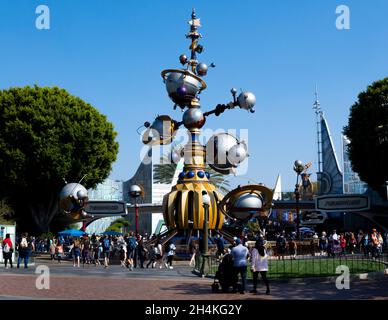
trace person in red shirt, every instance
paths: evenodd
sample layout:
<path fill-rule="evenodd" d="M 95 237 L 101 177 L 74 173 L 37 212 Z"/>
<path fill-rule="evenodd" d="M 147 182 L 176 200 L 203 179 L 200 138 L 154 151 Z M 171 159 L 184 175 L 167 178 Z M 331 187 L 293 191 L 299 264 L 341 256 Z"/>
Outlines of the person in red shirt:
<path fill-rule="evenodd" d="M 346 252 L 346 240 L 343 234 L 341 234 L 340 237 L 340 245 L 342 250 L 342 254 L 345 254 Z"/>
<path fill-rule="evenodd" d="M 7 264 L 8 260 L 9 260 L 11 268 L 13 268 L 12 261 L 13 246 L 12 241 L 10 237 L 10 234 L 6 234 L 6 238 L 4 240 L 2 244 L 3 252 L 3 256 L 6 270 L 8 268 Z"/>

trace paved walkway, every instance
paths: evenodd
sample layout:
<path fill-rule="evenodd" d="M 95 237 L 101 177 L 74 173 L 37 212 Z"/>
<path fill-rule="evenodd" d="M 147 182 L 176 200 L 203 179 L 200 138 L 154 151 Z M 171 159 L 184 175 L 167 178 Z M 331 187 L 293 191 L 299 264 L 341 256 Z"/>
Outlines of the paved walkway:
<path fill-rule="evenodd" d="M 119 266 L 112 266 L 107 269 L 91 265 L 84 268 L 75 268 L 69 263 L 60 264 L 37 260 L 36 265 L 45 264 L 50 267 L 50 290 L 38 290 L 35 285 L 38 274 L 35 274 L 35 266 L 28 269 L 0 269 L 1 285 L 0 299 L 85 299 L 174 300 L 236 300 L 243 299 L 247 300 L 264 299 L 325 299 L 329 300 L 348 299 L 388 299 L 388 275 L 376 280 L 351 280 L 350 285 L 350 290 L 336 290 L 334 280 L 328 280 L 310 279 L 287 282 L 274 280 L 271 284 L 271 295 L 266 297 L 264 286 L 259 287 L 260 294 L 256 295 L 250 293 L 242 294 L 215 294 L 211 293 L 212 280 L 195 276 L 191 272 L 191 268 L 185 265 L 177 265 L 174 270 L 160 269 L 137 269 L 131 272 Z M 249 290 L 252 284 L 248 284 Z"/>

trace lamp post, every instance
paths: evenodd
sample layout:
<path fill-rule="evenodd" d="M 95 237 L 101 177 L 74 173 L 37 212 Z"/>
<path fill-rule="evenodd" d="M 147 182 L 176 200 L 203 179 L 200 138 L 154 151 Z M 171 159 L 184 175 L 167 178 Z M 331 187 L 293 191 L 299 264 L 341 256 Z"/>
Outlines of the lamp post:
<path fill-rule="evenodd" d="M 204 224 L 203 233 L 204 231 L 203 238 L 204 244 L 203 248 L 202 257 L 203 257 L 201 269 L 201 275 L 204 276 L 205 274 L 205 265 L 206 259 L 207 261 L 209 257 L 208 248 L 208 214 L 209 208 L 211 201 L 210 196 L 206 193 L 202 195 L 202 200 L 204 211 Z"/>
<path fill-rule="evenodd" d="M 137 185 L 131 185 L 129 189 L 129 195 L 134 199 L 135 215 L 135 225 L 136 231 L 135 229 L 136 236 L 138 235 L 139 225 L 138 221 L 139 215 L 138 208 L 137 199 L 141 194 L 141 188 Z"/>
<path fill-rule="evenodd" d="M 294 168 L 293 168 L 297 175 L 297 179 L 296 181 L 294 193 L 296 202 L 296 223 L 297 233 L 296 235 L 298 240 L 300 240 L 300 230 L 299 232 L 300 225 L 300 221 L 299 202 L 300 197 L 299 188 L 299 177 L 300 175 L 303 171 L 305 167 L 304 166 L 302 162 L 303 161 L 297 160 L 294 163 Z"/>

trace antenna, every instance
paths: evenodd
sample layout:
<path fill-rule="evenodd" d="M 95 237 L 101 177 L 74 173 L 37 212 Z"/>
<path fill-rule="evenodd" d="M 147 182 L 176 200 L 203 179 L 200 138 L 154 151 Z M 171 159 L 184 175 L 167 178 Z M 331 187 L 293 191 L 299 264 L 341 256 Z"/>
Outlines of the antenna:
<path fill-rule="evenodd" d="M 316 84 L 315 89 L 315 100 L 313 106 L 314 111 L 315 109 L 316 117 L 317 139 L 318 164 L 317 180 L 318 186 L 318 193 L 320 193 L 321 179 L 322 176 L 321 173 L 323 169 L 322 168 L 323 161 L 322 160 L 322 138 L 321 121 L 323 112 L 322 112 L 320 103 L 318 97 L 318 89 Z"/>

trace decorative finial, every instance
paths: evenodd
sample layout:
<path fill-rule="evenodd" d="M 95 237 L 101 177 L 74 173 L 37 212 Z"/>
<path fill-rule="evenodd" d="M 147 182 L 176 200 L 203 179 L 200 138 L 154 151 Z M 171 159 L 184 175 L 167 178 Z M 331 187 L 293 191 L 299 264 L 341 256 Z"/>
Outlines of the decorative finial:
<path fill-rule="evenodd" d="M 315 91 L 315 101 L 313 105 L 313 109 L 315 109 L 315 111 L 318 115 L 319 114 L 322 112 L 320 107 L 320 103 L 318 97 L 318 91 L 317 86 L 316 84 Z"/>
<path fill-rule="evenodd" d="M 203 52 L 204 49 L 203 46 L 198 43 L 198 39 L 203 37 L 202 36 L 198 31 L 198 28 L 201 26 L 200 21 L 200 19 L 196 17 L 196 13 L 194 8 L 193 8 L 191 16 L 191 20 L 189 20 L 190 30 L 188 34 L 186 34 L 186 38 L 190 38 L 191 40 L 191 44 L 189 48 L 191 51 L 191 56 L 189 61 L 188 62 L 188 67 L 192 66 L 191 67 L 192 71 L 195 72 L 196 67 L 198 64 L 197 57 L 197 53 L 199 54 Z"/>

